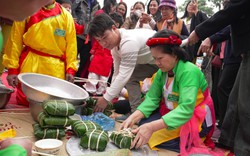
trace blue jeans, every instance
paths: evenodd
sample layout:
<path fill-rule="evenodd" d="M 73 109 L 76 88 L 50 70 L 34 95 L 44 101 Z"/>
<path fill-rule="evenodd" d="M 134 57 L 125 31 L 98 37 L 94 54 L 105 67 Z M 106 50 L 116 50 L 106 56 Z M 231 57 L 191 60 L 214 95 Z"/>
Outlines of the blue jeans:
<path fill-rule="evenodd" d="M 177 152 L 180 152 L 180 138 L 178 138 L 180 137 L 176 138 L 172 140 L 165 142 L 155 147 L 165 149 Z M 152 114 L 149 118 L 145 118 L 143 119 L 139 122 L 139 126 L 143 124 L 147 123 L 160 119 L 162 117 L 160 113 L 159 114 L 159 110 L 157 110 L 152 113 Z M 208 127 L 207 126 L 205 120 L 202 124 L 202 129 L 199 135 L 201 136 L 199 137 L 203 137 L 207 135 L 212 128 L 212 126 Z"/>

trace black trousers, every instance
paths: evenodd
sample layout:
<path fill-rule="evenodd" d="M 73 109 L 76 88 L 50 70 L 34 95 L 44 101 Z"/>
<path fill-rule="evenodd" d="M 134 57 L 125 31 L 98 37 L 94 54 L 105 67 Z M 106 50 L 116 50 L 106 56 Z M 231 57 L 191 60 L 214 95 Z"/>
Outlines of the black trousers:
<path fill-rule="evenodd" d="M 86 41 L 78 37 L 77 38 L 77 50 L 79 55 L 80 53 L 80 62 L 78 70 L 76 73 L 76 76 L 79 77 L 83 77 L 87 78 L 88 74 L 89 61 L 91 54 L 90 55 L 91 46 L 91 42 L 86 43 L 88 44 L 83 43 Z"/>
<path fill-rule="evenodd" d="M 218 84 L 217 91 L 218 99 L 219 117 L 219 122 L 218 127 L 221 127 L 222 124 L 226 113 L 228 100 L 229 96 L 230 93 L 232 89 L 238 72 L 240 65 L 240 63 L 235 63 L 237 64 L 225 64 L 222 69 L 221 72 Z"/>
<path fill-rule="evenodd" d="M 224 120 L 222 126 L 221 137 L 220 135 L 219 142 L 221 143 L 228 146 L 234 146 L 234 151 L 236 155 L 237 156 L 249 156 L 250 154 L 250 130 L 249 132 L 250 126 L 250 82 L 250 53 L 248 50 L 248 56 L 244 55 L 234 86 L 230 94 L 228 102 L 228 106 Z"/>
<path fill-rule="evenodd" d="M 221 68 L 216 67 L 212 66 L 211 75 L 212 73 L 212 85 L 211 96 L 213 100 L 214 104 L 215 113 L 216 119 L 219 119 L 219 104 L 218 99 L 217 88 L 220 77 Z"/>

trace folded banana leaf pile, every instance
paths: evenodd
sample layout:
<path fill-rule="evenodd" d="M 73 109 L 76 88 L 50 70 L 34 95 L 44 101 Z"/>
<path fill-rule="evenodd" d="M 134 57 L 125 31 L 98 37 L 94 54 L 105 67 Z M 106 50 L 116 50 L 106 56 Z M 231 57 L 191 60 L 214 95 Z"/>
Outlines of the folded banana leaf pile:
<path fill-rule="evenodd" d="M 82 111 L 82 115 L 92 115 L 93 113 L 94 108 L 97 102 L 97 99 L 95 99 L 91 97 L 86 101 L 86 107 L 84 107 Z M 107 116 L 110 116 L 112 114 L 111 110 L 113 110 L 113 106 L 112 103 L 108 103 L 108 105 L 106 109 L 105 109 L 103 113 Z"/>
<path fill-rule="evenodd" d="M 48 115 L 44 112 L 41 112 L 38 116 L 38 120 L 41 127 L 66 127 L 70 125 L 71 125 L 72 121 L 69 117 L 53 116 Z"/>
<path fill-rule="evenodd" d="M 64 100 L 48 100 L 43 102 L 43 112 L 41 112 L 38 116 L 38 120 L 39 126 L 38 124 L 33 126 L 35 136 L 38 138 L 61 138 L 65 136 L 65 127 L 71 125 L 73 120 L 70 119 L 69 116 L 74 114 L 75 112 L 75 107 L 71 104 L 67 102 Z"/>
<path fill-rule="evenodd" d="M 96 130 L 104 130 L 99 125 L 91 121 L 87 121 L 75 120 L 74 122 L 73 120 L 72 126 L 72 130 L 75 132 L 78 137 L 83 137 L 87 131 Z"/>
<path fill-rule="evenodd" d="M 40 139 L 51 138 L 59 139 L 65 136 L 65 133 L 64 128 L 44 128 L 40 127 L 40 125 L 36 123 L 34 125 L 33 123 L 34 134 L 36 137 Z"/>
<path fill-rule="evenodd" d="M 132 133 L 130 127 L 129 129 L 125 129 L 118 131 L 113 131 L 110 136 L 110 138 L 114 143 L 114 144 L 120 148 L 129 149 L 130 149 L 132 143 L 135 137 L 136 136 Z"/>
<path fill-rule="evenodd" d="M 44 102 L 43 103 L 43 108 L 44 112 L 47 112 L 45 113 L 53 116 L 61 116 L 65 117 L 69 116 L 74 115 L 75 111 L 75 107 L 70 103 L 66 102 L 68 101 L 60 100 L 48 100 Z"/>
<path fill-rule="evenodd" d="M 104 151 L 106 147 L 109 140 L 108 134 L 104 131 L 95 129 L 96 130 L 91 130 L 87 131 L 83 137 L 81 138 L 80 145 L 81 146 L 86 149 L 89 149 L 97 151 Z"/>

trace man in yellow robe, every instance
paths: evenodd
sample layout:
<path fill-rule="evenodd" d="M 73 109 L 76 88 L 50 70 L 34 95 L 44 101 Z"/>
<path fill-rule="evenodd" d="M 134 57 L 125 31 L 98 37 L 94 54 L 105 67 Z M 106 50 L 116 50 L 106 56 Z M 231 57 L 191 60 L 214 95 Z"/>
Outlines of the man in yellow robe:
<path fill-rule="evenodd" d="M 46 5 L 33 15 L 29 17 L 25 20 L 20 22 L 14 22 L 10 37 L 7 44 L 5 49 L 5 53 L 3 57 L 3 64 L 8 70 L 8 74 L 7 78 L 9 85 L 13 87 L 17 87 L 17 100 L 18 104 L 28 105 L 28 102 L 22 92 L 20 82 L 18 85 L 17 75 L 20 73 L 24 73 L 28 72 L 44 74 L 67 80 L 73 82 L 74 76 L 77 69 L 77 58 L 76 35 L 73 18 L 68 11 L 63 8 L 57 3 L 51 0 L 50 4 Z"/>

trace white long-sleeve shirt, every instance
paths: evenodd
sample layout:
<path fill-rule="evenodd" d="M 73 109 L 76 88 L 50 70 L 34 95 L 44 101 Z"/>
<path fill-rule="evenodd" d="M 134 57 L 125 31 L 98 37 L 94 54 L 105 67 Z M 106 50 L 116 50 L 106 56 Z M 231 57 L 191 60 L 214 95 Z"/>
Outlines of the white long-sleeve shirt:
<path fill-rule="evenodd" d="M 119 29 L 120 34 L 121 36 L 121 40 L 119 46 L 116 47 L 111 50 L 112 58 L 113 56 L 114 66 L 114 72 L 112 80 L 111 86 L 107 88 L 105 95 L 104 93 L 104 98 L 109 101 L 110 101 L 117 96 L 125 85 L 126 85 L 130 78 L 133 72 L 136 65 L 137 64 L 154 64 L 154 60 L 151 54 L 150 49 L 146 44 L 146 41 L 156 33 L 156 31 L 148 29 L 132 29 L 128 30 L 124 29 Z"/>

